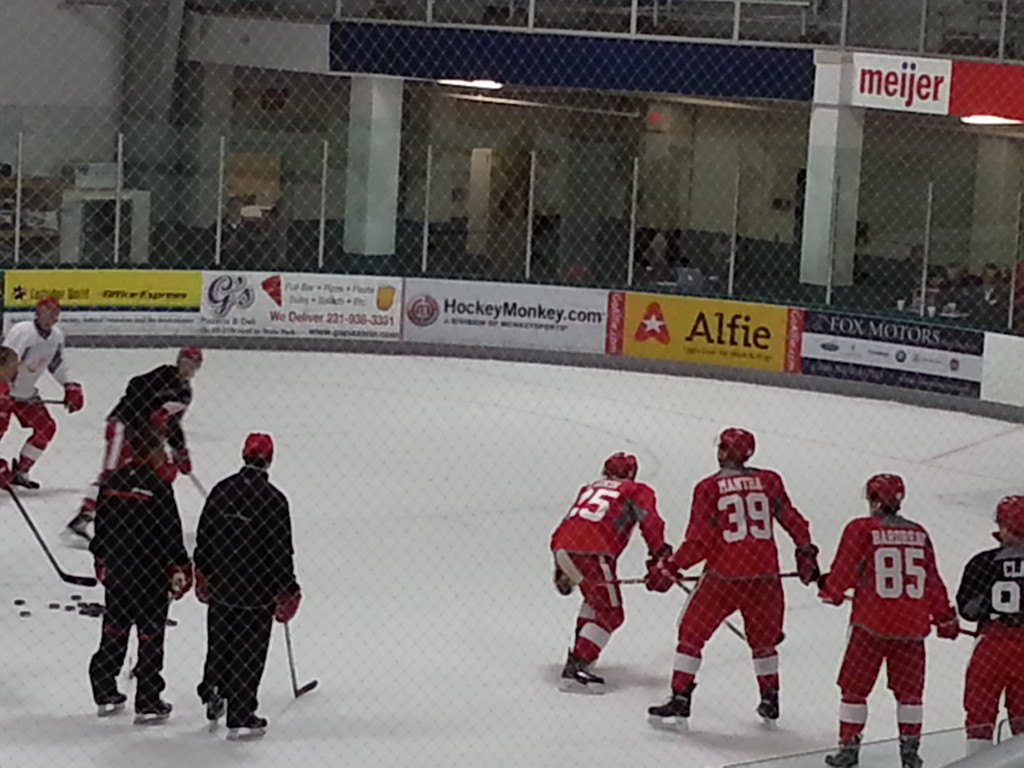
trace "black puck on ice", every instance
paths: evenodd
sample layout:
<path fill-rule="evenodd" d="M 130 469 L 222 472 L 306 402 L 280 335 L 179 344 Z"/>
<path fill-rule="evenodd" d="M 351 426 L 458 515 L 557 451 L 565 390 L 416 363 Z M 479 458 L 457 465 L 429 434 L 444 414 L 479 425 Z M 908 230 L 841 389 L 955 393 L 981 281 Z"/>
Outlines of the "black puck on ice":
<path fill-rule="evenodd" d="M 18 606 L 25 605 L 26 601 L 22 598 L 18 598 L 13 601 L 14 605 Z"/>
<path fill-rule="evenodd" d="M 82 595 L 78 594 L 72 594 L 70 597 L 71 600 L 75 602 L 79 602 L 83 599 Z"/>
<path fill-rule="evenodd" d="M 77 606 L 74 604 L 66 604 L 63 609 L 67 612 L 73 612 L 77 610 Z"/>
<path fill-rule="evenodd" d="M 31 616 L 31 611 L 27 610 L 23 610 L 19 612 L 19 616 L 23 618 L 26 618 Z"/>
<path fill-rule="evenodd" d="M 166 625 L 170 627 L 174 627 L 178 626 L 178 621 L 172 618 L 168 618 L 166 622 Z"/>
<path fill-rule="evenodd" d="M 61 606 L 60 603 L 52 602 L 48 604 L 48 608 L 52 610 L 59 610 Z"/>

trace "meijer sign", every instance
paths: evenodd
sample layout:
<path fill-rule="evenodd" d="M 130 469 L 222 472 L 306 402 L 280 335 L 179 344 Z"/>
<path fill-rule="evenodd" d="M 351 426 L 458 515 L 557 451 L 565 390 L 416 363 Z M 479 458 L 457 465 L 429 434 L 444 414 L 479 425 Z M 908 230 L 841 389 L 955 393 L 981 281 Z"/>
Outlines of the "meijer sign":
<path fill-rule="evenodd" d="M 854 106 L 910 112 L 948 115 L 952 71 L 951 60 L 859 53 L 854 53 L 853 58 L 853 78 L 850 104 Z"/>

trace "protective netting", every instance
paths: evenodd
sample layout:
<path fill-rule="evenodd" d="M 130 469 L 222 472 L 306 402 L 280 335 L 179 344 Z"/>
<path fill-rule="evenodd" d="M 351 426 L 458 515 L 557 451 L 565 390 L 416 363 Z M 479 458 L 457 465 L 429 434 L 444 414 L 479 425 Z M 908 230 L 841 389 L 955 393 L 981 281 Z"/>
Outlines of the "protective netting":
<path fill-rule="evenodd" d="M 299 759 L 313 765 L 714 765 L 779 759 L 864 741 L 864 762 L 911 767 L 917 737 L 929 766 L 963 754 L 964 675 L 973 651 L 967 635 L 924 643 L 851 633 L 843 595 L 856 585 L 898 619 L 943 579 L 950 597 L 925 619 L 950 635 L 964 565 L 990 544 L 996 503 L 1019 488 L 1020 428 L 991 418 L 834 396 L 883 383 L 932 406 L 979 400 L 1019 406 L 1021 171 L 1017 3 L 778 0 L 489 1 L 451 0 L 0 0 L 0 235 L 5 341 L 21 358 L 0 451 L 15 472 L 17 503 L 69 574 L 89 577 L 94 559 L 79 551 L 89 535 L 108 590 L 58 582 L 14 505 L 0 523 L 0 597 L 14 605 L 1 625 L 0 755 L 6 764 L 109 765 L 113 759 L 235 762 L 197 735 L 226 694 L 228 726 L 255 726 L 254 711 L 273 721 L 268 739 L 243 756 L 254 767 Z M 871 549 L 832 593 L 811 566 L 829 571 L 848 521 L 869 515 L 864 481 L 881 472 L 906 481 L 906 515 L 926 527 L 932 543 L 894 518 L 864 538 Z M 995 648 L 980 642 L 985 691 L 970 700 L 975 742 L 987 740 L 1002 682 L 1022 686 L 1013 618 Z M 696 483 L 719 470 L 714 438 L 731 424 L 757 436 L 752 463 L 780 473 L 715 480 L 715 498 L 693 499 Z M 159 667 L 176 708 L 163 739 L 87 718 L 90 701 L 161 718 Z M 984 615 L 1018 616 L 1023 561 L 1010 551 L 1008 571 L 975 583 Z M 637 456 L 644 490 L 600 480 L 602 461 L 619 450 Z M 692 708 L 690 735 L 655 733 L 643 718 L 669 692 L 665 720 Z M 708 365 L 745 369 L 740 382 L 658 376 Z M 594 363 L 598 369 L 362 352 L 438 352 L 540 363 Z M 159 569 L 123 576 L 127 551 L 153 553 L 162 530 Z M 183 531 L 156 515 L 163 479 L 172 479 Z M 66 349 L 36 323 L 59 300 Z M 154 430 L 156 477 L 122 466 L 145 453 Z M 562 519 L 604 529 L 548 540 Z M 194 393 L 183 393 L 180 349 L 195 363 Z M 165 590 L 191 587 L 166 624 Z M 791 392 L 748 382 L 791 383 L 802 374 L 819 377 Z M 716 545 L 742 552 L 733 561 L 708 563 Z M 1022 727 L 1024 691 L 1004 701 Z M 872 673 L 885 654 L 894 660 L 886 681 Z M 601 687 L 602 700 L 557 694 Z M 626 529 L 633 538 L 620 559 L 612 552 Z M 763 548 L 778 542 L 779 569 Z"/>

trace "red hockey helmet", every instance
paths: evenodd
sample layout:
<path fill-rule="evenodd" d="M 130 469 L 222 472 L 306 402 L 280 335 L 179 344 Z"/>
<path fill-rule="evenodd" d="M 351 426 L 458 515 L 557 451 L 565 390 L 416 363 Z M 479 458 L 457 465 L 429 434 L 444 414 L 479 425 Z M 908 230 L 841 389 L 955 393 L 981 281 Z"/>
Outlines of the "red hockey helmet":
<path fill-rule="evenodd" d="M 753 434 L 745 429 L 732 427 L 724 429 L 719 435 L 716 444 L 720 460 L 744 463 L 752 457 L 755 451 L 755 439 Z"/>
<path fill-rule="evenodd" d="M 203 361 L 203 352 L 199 347 L 193 346 L 182 347 L 178 354 L 179 361 L 183 360 L 187 360 L 195 364 L 197 367 L 202 365 Z"/>
<path fill-rule="evenodd" d="M 617 452 L 606 459 L 603 467 L 605 476 L 609 478 L 624 479 L 635 479 L 638 469 L 638 463 L 637 458 L 633 455 L 622 452 Z"/>
<path fill-rule="evenodd" d="M 243 459 L 250 460 L 254 459 L 269 463 L 273 459 L 274 445 L 272 438 L 269 434 L 253 432 L 248 435 L 244 443 L 242 453 Z"/>
<path fill-rule="evenodd" d="M 996 521 L 1000 528 L 1016 536 L 1024 536 L 1024 496 L 1016 495 L 1002 498 L 998 503 L 996 510 Z"/>
<path fill-rule="evenodd" d="M 865 496 L 869 502 L 878 502 L 884 507 L 898 510 L 905 496 L 905 487 L 903 479 L 899 475 L 885 473 L 875 475 L 868 479 L 865 488 Z"/>

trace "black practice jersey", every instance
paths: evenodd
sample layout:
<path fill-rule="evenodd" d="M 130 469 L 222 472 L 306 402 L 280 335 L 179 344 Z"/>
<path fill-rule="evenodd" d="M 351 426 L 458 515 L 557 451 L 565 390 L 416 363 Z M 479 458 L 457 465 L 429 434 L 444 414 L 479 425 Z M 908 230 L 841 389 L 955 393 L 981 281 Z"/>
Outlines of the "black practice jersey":
<path fill-rule="evenodd" d="M 169 412 L 167 441 L 172 449 L 179 450 L 185 448 L 185 439 L 180 420 L 192 399 L 192 389 L 189 381 L 179 376 L 177 366 L 168 363 L 130 380 L 125 393 L 108 417 L 122 422 L 126 427 L 139 429 L 150 423 L 153 414 L 163 408 Z"/>
<path fill-rule="evenodd" d="M 1008 627 L 1024 627 L 1024 552 L 1024 547 L 1003 546 L 976 554 L 966 565 L 957 595 L 957 606 L 962 617 L 969 621 L 979 622 L 979 627 L 996 621 Z"/>

